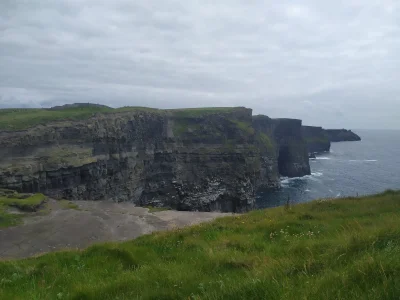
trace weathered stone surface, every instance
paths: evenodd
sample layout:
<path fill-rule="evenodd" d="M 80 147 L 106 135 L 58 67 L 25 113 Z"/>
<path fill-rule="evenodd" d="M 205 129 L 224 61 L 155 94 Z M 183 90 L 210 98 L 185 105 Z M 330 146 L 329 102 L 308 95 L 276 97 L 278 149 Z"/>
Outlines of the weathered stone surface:
<path fill-rule="evenodd" d="M 307 149 L 307 145 L 302 135 L 301 128 L 302 121 L 295 119 L 272 119 L 262 115 L 253 117 L 253 125 L 256 131 L 272 137 L 274 142 L 275 154 L 277 160 L 279 172 L 282 176 L 297 177 L 307 175 L 311 173 L 310 168 Z"/>
<path fill-rule="evenodd" d="M 359 141 L 361 140 L 360 136 L 359 136 L 350 130 L 342 129 L 326 129 L 326 132 L 331 142 L 351 141 Z"/>
<path fill-rule="evenodd" d="M 329 137 L 325 130 L 321 127 L 309 126 L 302 126 L 302 130 L 303 138 L 306 140 L 308 151 L 310 154 L 330 151 L 331 143 L 329 139 Z"/>
<path fill-rule="evenodd" d="M 135 111 L 116 113 L 98 114 L 84 121 L 63 121 L 37 126 L 23 131 L 0 132 L 0 187 L 10 188 L 22 192 L 41 192 L 56 198 L 91 200 L 111 199 L 115 201 L 131 201 L 138 205 L 167 206 L 178 210 L 225 211 L 239 212 L 251 208 L 254 203 L 254 194 L 257 188 L 276 188 L 280 186 L 279 176 L 302 176 L 310 173 L 306 145 L 301 135 L 301 120 L 279 119 L 273 120 L 265 116 L 252 118 L 252 109 L 236 108 L 230 110 L 204 114 L 187 114 L 183 112 L 161 111 Z"/>

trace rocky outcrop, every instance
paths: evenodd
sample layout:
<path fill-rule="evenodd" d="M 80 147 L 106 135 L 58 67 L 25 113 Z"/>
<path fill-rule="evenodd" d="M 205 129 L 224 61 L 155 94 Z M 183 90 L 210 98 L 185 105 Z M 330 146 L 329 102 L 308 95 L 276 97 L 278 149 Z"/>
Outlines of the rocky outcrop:
<path fill-rule="evenodd" d="M 278 165 L 279 173 L 283 176 L 294 177 L 298 177 L 310 174 L 310 168 L 308 156 L 307 145 L 302 135 L 302 121 L 295 119 L 271 119 L 263 115 L 253 117 L 253 125 L 256 131 L 262 134 L 273 138 L 274 147 Z"/>
<path fill-rule="evenodd" d="M 225 211 L 241 212 L 253 207 L 255 190 L 259 188 L 276 188 L 280 186 L 279 176 L 302 176 L 310 173 L 305 140 L 301 139 L 301 120 L 273 119 L 263 116 L 252 118 L 252 109 L 242 108 L 229 109 L 179 110 L 174 111 L 137 109 L 116 113 L 97 114 L 85 120 L 55 122 L 19 131 L 0 131 L 0 187 L 15 189 L 20 192 L 41 192 L 56 198 L 99 200 L 130 201 L 142 206 L 167 206 L 178 210 Z"/>
<path fill-rule="evenodd" d="M 361 139 L 358 135 L 354 133 L 350 130 L 340 129 L 323 129 L 322 127 L 308 126 L 302 126 L 302 132 L 303 136 L 307 143 L 308 152 L 310 157 L 313 157 L 315 153 L 326 152 L 330 151 L 331 142 L 354 141 L 360 141 Z"/>
<path fill-rule="evenodd" d="M 353 141 L 361 141 L 361 140 L 360 136 L 359 136 L 350 130 L 342 129 L 328 129 L 326 130 L 325 130 L 328 137 L 331 142 Z"/>
<path fill-rule="evenodd" d="M 326 132 L 322 127 L 308 126 L 302 126 L 302 133 L 305 140 L 306 140 L 308 151 L 311 154 L 330 151 L 331 143 L 328 136 Z"/>

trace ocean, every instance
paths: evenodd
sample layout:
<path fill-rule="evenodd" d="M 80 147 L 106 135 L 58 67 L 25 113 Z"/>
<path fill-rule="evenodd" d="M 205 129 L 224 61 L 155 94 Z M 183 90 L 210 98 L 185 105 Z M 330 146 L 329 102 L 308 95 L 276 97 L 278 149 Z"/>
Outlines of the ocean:
<path fill-rule="evenodd" d="M 301 178 L 281 178 L 282 189 L 275 191 L 266 191 L 260 190 L 257 194 L 256 204 L 258 208 L 263 208 L 284 205 L 289 198 L 291 203 L 299 203 L 321 198 L 335 198 L 348 196 L 367 195 L 381 192 L 387 189 L 400 189 L 400 131 L 394 130 L 354 130 L 363 140 L 358 142 L 346 142 L 332 143 L 330 152 L 319 154 L 316 159 L 310 161 L 312 174 Z"/>

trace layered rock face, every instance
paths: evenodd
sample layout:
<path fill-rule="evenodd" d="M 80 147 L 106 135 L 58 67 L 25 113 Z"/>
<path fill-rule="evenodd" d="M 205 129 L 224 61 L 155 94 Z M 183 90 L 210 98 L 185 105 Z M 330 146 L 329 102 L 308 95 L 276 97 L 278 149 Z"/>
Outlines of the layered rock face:
<path fill-rule="evenodd" d="M 295 119 L 271 119 L 263 115 L 253 117 L 253 125 L 256 131 L 268 136 L 272 137 L 274 142 L 275 154 L 277 158 L 279 173 L 283 176 L 294 177 L 298 177 L 311 174 L 308 156 L 307 144 L 302 135 L 302 121 Z"/>
<path fill-rule="evenodd" d="M 10 188 L 22 192 L 41 192 L 56 198 L 100 200 L 131 201 L 139 205 L 167 206 L 178 210 L 227 211 L 243 211 L 253 207 L 255 190 L 259 188 L 276 188 L 280 186 L 279 176 L 302 176 L 310 173 L 305 141 L 301 138 L 301 120 L 280 119 L 274 120 L 264 116 L 253 119 L 251 109 L 240 108 L 221 110 L 198 111 L 194 109 L 181 111 L 141 110 L 116 113 L 99 114 L 83 121 L 60 121 L 19 131 L 0 132 L 0 187 Z"/>
<path fill-rule="evenodd" d="M 302 132 L 303 136 L 306 141 L 309 154 L 310 153 L 315 153 L 326 152 L 330 151 L 331 143 L 328 135 L 325 130 L 321 127 L 309 126 L 303 126 L 302 128 Z"/>
<path fill-rule="evenodd" d="M 327 129 L 326 132 L 331 142 L 353 141 L 359 141 L 361 140 L 360 136 L 359 136 L 350 130 L 342 129 Z"/>

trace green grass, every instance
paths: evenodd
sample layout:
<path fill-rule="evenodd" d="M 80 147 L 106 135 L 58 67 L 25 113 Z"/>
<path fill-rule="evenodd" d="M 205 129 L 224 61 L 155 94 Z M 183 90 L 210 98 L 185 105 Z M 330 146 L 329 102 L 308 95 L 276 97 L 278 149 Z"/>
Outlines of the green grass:
<path fill-rule="evenodd" d="M 95 245 L 83 251 L 75 251 L 52 253 L 40 257 L 21 260 L 0 262 L 0 299 L 329 299 L 400 299 L 400 192 L 389 191 L 382 194 L 361 198 L 350 198 L 331 201 L 316 201 L 287 208 L 282 207 L 251 212 L 247 214 L 219 219 L 214 222 L 168 232 L 161 232 L 141 237 L 133 241 Z"/>
<path fill-rule="evenodd" d="M 8 227 L 15 226 L 21 223 L 21 220 L 22 216 L 18 214 L 12 214 L 7 212 L 8 206 L 4 205 L 5 204 L 0 203 L 0 229 L 3 228 Z M 1 289 L 1 284 L 0 287 Z"/>
<path fill-rule="evenodd" d="M 275 148 L 274 144 L 273 143 L 269 137 L 265 134 L 261 132 L 262 133 L 257 134 L 257 138 L 261 145 L 265 147 L 265 149 L 269 152 L 273 152 Z"/>
<path fill-rule="evenodd" d="M 230 121 L 236 125 L 240 130 L 250 135 L 254 135 L 255 130 L 254 129 L 252 126 L 252 124 L 250 123 L 245 122 L 232 119 Z"/>
<path fill-rule="evenodd" d="M 60 110 L 32 109 L 0 109 L 0 130 L 20 130 L 39 125 L 43 125 L 51 122 L 60 121 L 65 121 L 69 120 L 72 121 L 88 119 L 97 113 L 114 113 L 134 111 L 147 111 L 156 112 L 160 110 L 150 108 L 140 107 L 124 107 L 115 109 L 107 107 L 101 107 L 91 106 L 89 107 L 73 107 Z"/>
<path fill-rule="evenodd" d="M 8 211 L 11 207 L 15 207 L 23 211 L 35 211 L 41 203 L 45 200 L 45 196 L 42 194 L 29 195 L 23 194 L 19 194 L 12 190 L 0 189 L 0 228 L 3 228 L 17 225 L 21 223 L 23 215 L 10 213 Z"/>
<path fill-rule="evenodd" d="M 228 113 L 243 109 L 244 108 L 238 107 L 204 107 L 200 108 L 193 108 L 175 109 L 171 109 L 167 111 L 171 112 L 174 117 L 186 118 L 190 118 L 201 117 L 207 115 L 218 113 Z"/>
<path fill-rule="evenodd" d="M 128 106 L 114 109 L 114 108 L 99 106 L 88 106 L 86 107 L 71 107 L 58 110 L 36 109 L 0 109 L 0 130 L 7 130 L 11 131 L 16 130 L 21 130 L 38 125 L 44 125 L 52 122 L 61 121 L 74 121 L 87 119 L 98 113 L 102 114 L 113 113 L 119 113 L 135 111 L 140 111 L 160 113 L 170 112 L 174 117 L 198 117 L 209 114 L 231 112 L 241 108 L 224 107 L 206 108 L 193 108 L 181 109 L 161 110 L 153 108 Z"/>
<path fill-rule="evenodd" d="M 234 112 L 234 111 L 244 109 L 239 107 L 216 107 L 212 108 L 197 108 L 175 109 L 167 110 L 174 118 L 174 124 L 173 131 L 175 136 L 180 136 L 186 133 L 193 133 L 205 128 L 207 130 L 212 130 L 212 126 L 210 126 L 210 123 L 203 124 L 199 124 L 197 118 L 201 118 L 206 116 L 220 113 L 224 114 Z M 253 135 L 254 131 L 251 124 L 232 119 L 229 119 L 231 122 L 241 130 L 246 132 Z M 214 123 L 213 134 L 218 134 L 217 126 Z M 199 137 L 198 133 L 195 134 Z"/>
<path fill-rule="evenodd" d="M 19 208 L 23 210 L 25 209 L 28 210 L 39 205 L 44 201 L 46 197 L 42 194 L 38 193 L 38 194 L 31 195 L 19 194 L 14 194 L 13 196 L 9 197 L 3 197 L 5 196 L 0 197 L 0 203 L 6 206 L 14 206 Z"/>
<path fill-rule="evenodd" d="M 201 128 L 201 124 L 197 124 L 191 121 L 187 118 L 178 118 L 174 120 L 174 122 L 173 131 L 175 136 L 180 136 L 185 133 L 191 132 L 195 132 Z"/>
<path fill-rule="evenodd" d="M 62 199 L 64 200 L 59 200 L 58 202 L 62 208 L 67 209 L 69 209 L 80 210 L 79 206 L 75 203 L 71 202 L 73 201 L 66 200 Z"/>

